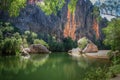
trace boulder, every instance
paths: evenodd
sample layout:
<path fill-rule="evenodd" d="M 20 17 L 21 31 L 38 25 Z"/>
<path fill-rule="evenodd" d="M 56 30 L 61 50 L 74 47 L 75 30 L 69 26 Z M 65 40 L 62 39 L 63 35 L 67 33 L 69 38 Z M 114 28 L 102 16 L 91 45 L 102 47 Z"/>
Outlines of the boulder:
<path fill-rule="evenodd" d="M 44 46 L 40 44 L 33 44 L 29 47 L 30 51 L 28 49 L 29 53 L 50 53 L 50 51 Z"/>
<path fill-rule="evenodd" d="M 68 55 L 69 54 L 73 56 L 80 56 L 82 54 L 82 50 L 79 48 L 73 48 L 73 49 L 68 51 Z"/>
<path fill-rule="evenodd" d="M 89 42 L 85 48 L 84 48 L 82 52 L 87 53 L 98 52 L 98 48 L 94 43 L 90 42 Z"/>

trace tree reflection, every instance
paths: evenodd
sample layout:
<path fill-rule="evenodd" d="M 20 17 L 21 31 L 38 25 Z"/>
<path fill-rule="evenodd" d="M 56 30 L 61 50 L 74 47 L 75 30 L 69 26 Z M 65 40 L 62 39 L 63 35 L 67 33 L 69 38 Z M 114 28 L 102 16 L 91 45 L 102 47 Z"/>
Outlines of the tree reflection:
<path fill-rule="evenodd" d="M 49 56 L 50 55 L 46 54 L 44 55 L 35 55 L 33 56 L 29 59 L 24 59 L 21 57 L 12 57 L 14 56 L 10 57 L 0 57 L 0 74 L 3 74 L 3 76 L 6 76 L 2 73 L 4 72 L 13 74 L 17 74 L 17 73 L 22 71 L 23 72 L 27 74 L 28 74 L 37 70 L 37 68 L 43 65 L 47 60 Z"/>

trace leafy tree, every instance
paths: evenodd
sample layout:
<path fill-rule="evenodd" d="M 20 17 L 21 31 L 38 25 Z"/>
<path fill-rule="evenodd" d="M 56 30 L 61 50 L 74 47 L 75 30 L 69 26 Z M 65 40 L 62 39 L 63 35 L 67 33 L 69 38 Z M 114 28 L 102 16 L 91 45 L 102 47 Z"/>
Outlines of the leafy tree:
<path fill-rule="evenodd" d="M 114 19 L 107 24 L 109 25 L 105 28 L 103 30 L 106 35 L 106 37 L 104 41 L 104 42 L 106 45 L 110 45 L 113 51 L 118 50 L 120 51 L 120 34 L 119 36 L 120 32 L 120 19 L 118 18 L 119 19 Z"/>
<path fill-rule="evenodd" d="M 33 32 L 27 31 L 25 31 L 24 34 L 24 36 L 29 44 L 33 44 L 35 38 L 36 39 L 37 38 L 37 34 Z"/>
<path fill-rule="evenodd" d="M 6 11 L 9 12 L 10 16 L 18 16 L 19 15 L 20 9 L 25 7 L 26 3 L 27 0 L 0 0 L 0 10 Z"/>
<path fill-rule="evenodd" d="M 45 15 L 49 15 L 53 13 L 54 14 L 58 13 L 56 12 L 58 11 L 62 8 L 65 3 L 65 0 L 45 0 L 41 2 L 37 2 L 37 5 L 47 14 Z"/>
<path fill-rule="evenodd" d="M 85 37 L 84 37 L 79 40 L 78 41 L 78 46 L 80 49 L 84 49 L 86 46 L 88 42 L 88 39 Z"/>
<path fill-rule="evenodd" d="M 21 40 L 17 39 L 13 37 L 12 38 L 8 38 L 4 39 L 4 42 L 3 40 L 1 51 L 2 51 L 2 55 L 16 55 L 20 53 L 20 46 Z"/>
<path fill-rule="evenodd" d="M 20 46 L 22 43 L 22 39 L 19 33 L 14 31 L 14 28 L 8 23 L 1 23 L 0 26 L 0 54 L 3 55 L 15 55 L 19 53 L 20 51 Z"/>
<path fill-rule="evenodd" d="M 64 38 L 63 40 L 63 44 L 65 49 L 65 51 L 71 50 L 73 48 L 77 47 L 77 42 L 73 41 L 69 36 L 68 38 Z"/>
<path fill-rule="evenodd" d="M 71 13 L 74 14 L 74 13 L 76 9 L 76 4 L 78 0 L 70 0 L 69 5 L 68 3 L 68 8 L 69 8 Z"/>

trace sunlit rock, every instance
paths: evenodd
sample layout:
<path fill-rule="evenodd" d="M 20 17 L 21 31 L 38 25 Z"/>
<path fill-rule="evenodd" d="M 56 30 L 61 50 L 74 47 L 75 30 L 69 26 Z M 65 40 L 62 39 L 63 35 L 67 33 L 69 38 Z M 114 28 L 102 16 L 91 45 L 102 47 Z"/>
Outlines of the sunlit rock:
<path fill-rule="evenodd" d="M 68 51 L 69 54 L 73 56 L 81 56 L 82 52 L 83 51 L 79 48 L 73 48 L 73 49 Z"/>
<path fill-rule="evenodd" d="M 90 42 L 89 42 L 82 52 L 87 53 L 98 52 L 98 48 L 94 43 Z"/>

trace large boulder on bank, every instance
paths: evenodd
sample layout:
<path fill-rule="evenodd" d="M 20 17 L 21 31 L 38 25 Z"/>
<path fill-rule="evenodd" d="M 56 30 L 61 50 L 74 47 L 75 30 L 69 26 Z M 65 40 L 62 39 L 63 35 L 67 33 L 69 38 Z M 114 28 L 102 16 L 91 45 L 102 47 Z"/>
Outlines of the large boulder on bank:
<path fill-rule="evenodd" d="M 33 44 L 28 48 L 30 49 L 29 53 L 50 53 L 50 51 L 44 46 L 40 44 Z"/>
<path fill-rule="evenodd" d="M 82 52 L 87 53 L 98 52 L 98 48 L 94 43 L 90 42 L 89 42 L 85 48 L 84 48 Z"/>
<path fill-rule="evenodd" d="M 90 40 L 85 37 L 82 38 L 78 40 L 78 44 L 79 48 L 81 48 L 83 53 L 87 53 L 98 52 L 98 47 Z"/>

